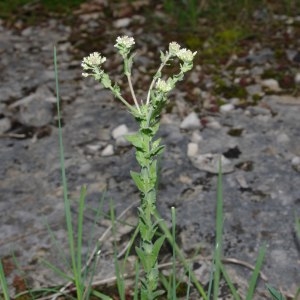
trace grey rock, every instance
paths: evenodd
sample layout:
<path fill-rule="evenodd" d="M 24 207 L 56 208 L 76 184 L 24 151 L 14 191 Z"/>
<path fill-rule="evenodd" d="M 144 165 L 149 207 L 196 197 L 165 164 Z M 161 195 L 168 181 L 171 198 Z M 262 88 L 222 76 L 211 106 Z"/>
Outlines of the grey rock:
<path fill-rule="evenodd" d="M 115 140 L 121 137 L 124 137 L 129 132 L 128 127 L 124 124 L 118 126 L 112 131 L 112 135 Z"/>
<path fill-rule="evenodd" d="M 234 105 L 230 103 L 222 105 L 220 107 L 220 112 L 222 113 L 226 113 L 234 110 Z"/>
<path fill-rule="evenodd" d="M 242 59 L 242 61 L 244 61 L 252 63 L 254 65 L 258 64 L 259 65 L 265 64 L 266 62 L 270 62 L 274 60 L 274 51 L 269 48 L 264 48 L 259 51 L 252 53 L 250 53 L 247 57 Z"/>
<path fill-rule="evenodd" d="M 226 158 L 222 155 L 209 153 L 209 154 L 191 156 L 189 157 L 193 165 L 193 166 L 202 171 L 205 171 L 214 174 L 218 174 L 220 161 L 221 160 L 222 173 L 230 173 L 234 171 L 234 167 L 232 163 Z"/>
<path fill-rule="evenodd" d="M 27 126 L 41 127 L 50 123 L 53 119 L 53 115 L 54 111 L 53 112 L 54 104 L 56 100 L 49 90 L 46 86 L 40 86 L 36 91 L 36 92 L 14 103 L 10 107 L 11 109 L 17 107 L 19 108 L 18 119 L 19 122 Z"/>
<path fill-rule="evenodd" d="M 270 90 L 271 91 L 277 92 L 281 91 L 281 89 L 277 80 L 273 79 L 266 79 L 261 82 L 262 86 Z"/>
<path fill-rule="evenodd" d="M 6 132 L 11 128 L 12 124 L 10 119 L 5 117 L 3 118 L 1 118 L 0 121 L 0 134 L 2 134 Z"/>
<path fill-rule="evenodd" d="M 192 130 L 201 128 L 201 125 L 200 120 L 198 116 L 195 112 L 191 112 L 181 123 L 180 126 L 181 129 Z"/>
<path fill-rule="evenodd" d="M 102 150 L 101 155 L 102 156 L 110 156 L 114 155 L 114 149 L 112 144 L 109 144 Z"/>

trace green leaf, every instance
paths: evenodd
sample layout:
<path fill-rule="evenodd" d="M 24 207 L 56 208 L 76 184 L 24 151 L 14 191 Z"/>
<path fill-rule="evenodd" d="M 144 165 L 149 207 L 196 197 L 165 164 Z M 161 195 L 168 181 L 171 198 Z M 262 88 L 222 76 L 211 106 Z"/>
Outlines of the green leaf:
<path fill-rule="evenodd" d="M 161 290 L 156 290 L 158 291 L 153 292 L 153 297 L 156 298 L 163 295 L 164 293 L 165 295 L 165 291 Z"/>
<path fill-rule="evenodd" d="M 143 250 L 138 247 L 135 247 L 136 252 L 143 266 L 145 265 L 145 254 Z"/>
<path fill-rule="evenodd" d="M 267 284 L 266 285 L 266 286 L 269 292 L 274 300 L 285 300 L 284 296 L 274 288 L 271 286 Z"/>
<path fill-rule="evenodd" d="M 150 127 L 145 127 L 147 128 L 142 128 L 140 131 L 144 134 L 148 136 L 153 136 L 153 129 Z"/>
<path fill-rule="evenodd" d="M 137 247 L 135 248 L 136 252 L 146 273 L 149 273 L 151 270 L 153 266 L 153 260 L 151 256 L 146 254 L 143 250 Z"/>
<path fill-rule="evenodd" d="M 141 138 L 139 133 L 136 134 L 128 135 L 127 134 L 126 138 L 134 147 L 139 149 L 142 150 L 143 150 L 143 142 Z"/>
<path fill-rule="evenodd" d="M 166 58 L 166 56 L 163 51 L 160 51 L 160 56 L 161 62 L 165 62 Z"/>
<path fill-rule="evenodd" d="M 153 256 L 157 257 L 155 258 L 157 259 L 159 252 L 164 242 L 165 238 L 165 236 L 162 236 L 156 240 L 153 246 Z"/>
<path fill-rule="evenodd" d="M 158 147 L 157 148 L 152 150 L 150 153 L 150 157 L 154 157 L 160 155 L 164 150 L 164 146 L 162 145 Z"/>
<path fill-rule="evenodd" d="M 145 185 L 144 184 L 140 176 L 140 173 L 134 172 L 135 171 L 130 171 L 131 176 L 134 182 L 138 189 L 142 192 L 144 192 Z"/>

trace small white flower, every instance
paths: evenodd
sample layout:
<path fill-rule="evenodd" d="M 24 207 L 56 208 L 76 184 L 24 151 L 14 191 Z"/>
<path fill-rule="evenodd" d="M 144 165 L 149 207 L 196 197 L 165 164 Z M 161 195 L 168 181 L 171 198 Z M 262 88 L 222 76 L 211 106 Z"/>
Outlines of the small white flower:
<path fill-rule="evenodd" d="M 184 62 L 185 62 L 189 63 L 193 61 L 193 59 L 197 52 L 193 52 L 185 48 L 181 49 L 176 53 L 178 54 L 176 54 L 178 58 Z"/>
<path fill-rule="evenodd" d="M 172 86 L 170 83 L 163 80 L 159 78 L 156 83 L 156 89 L 164 93 L 167 93 L 172 90 L 173 87 Z"/>
<path fill-rule="evenodd" d="M 83 69 L 90 69 L 92 67 L 100 66 L 102 64 L 106 61 L 106 57 L 102 57 L 100 53 L 96 52 L 92 53 L 87 57 L 84 58 L 81 65 L 82 65 Z"/>
<path fill-rule="evenodd" d="M 169 53 L 173 55 L 177 55 L 177 53 L 178 53 L 180 49 L 180 45 L 176 42 L 171 42 L 169 45 Z"/>
<path fill-rule="evenodd" d="M 123 48 L 130 49 L 135 43 L 134 38 L 132 37 L 124 36 L 120 37 L 120 35 L 116 40 L 117 43 L 114 46 L 117 48 Z"/>

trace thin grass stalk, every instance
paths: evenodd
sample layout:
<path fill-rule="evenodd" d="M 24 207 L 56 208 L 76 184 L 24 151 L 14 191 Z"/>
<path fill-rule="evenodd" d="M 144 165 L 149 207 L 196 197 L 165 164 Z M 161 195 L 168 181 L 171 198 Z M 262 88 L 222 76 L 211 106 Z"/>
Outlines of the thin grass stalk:
<path fill-rule="evenodd" d="M 191 279 L 191 266 L 189 266 L 188 275 L 188 283 L 187 287 L 186 300 L 189 300 L 190 295 Z"/>
<path fill-rule="evenodd" d="M 116 220 L 115 215 L 114 208 L 111 198 L 110 201 L 110 217 L 112 224 L 112 234 L 113 238 L 114 254 L 114 258 L 115 272 L 117 280 L 117 287 L 119 296 L 121 300 L 125 300 L 125 289 L 123 273 L 123 268 L 120 268 L 120 267 L 116 252 L 117 252 L 116 239 L 116 231 L 115 222 Z"/>
<path fill-rule="evenodd" d="M 213 284 L 214 268 L 214 256 L 216 255 L 213 255 L 213 259 L 211 268 L 210 272 L 209 283 L 207 293 L 207 298 L 210 299 L 211 299 Z"/>
<path fill-rule="evenodd" d="M 83 283 L 84 279 L 81 272 L 82 266 L 82 249 L 83 229 L 83 221 L 85 205 L 86 190 L 86 186 L 83 186 L 81 189 L 79 201 L 79 206 L 77 226 L 77 247 L 76 251 L 77 253 L 76 264 L 77 274 L 78 278 L 77 279 L 80 283 L 81 290 L 80 291 L 80 296 L 83 300 L 84 298 L 84 288 Z"/>
<path fill-rule="evenodd" d="M 218 299 L 220 280 L 220 270 L 222 250 L 222 242 L 223 220 L 223 208 L 222 185 L 222 168 L 221 159 L 220 157 L 219 162 L 218 180 L 217 185 L 217 196 L 216 219 L 216 241 L 214 257 L 214 269 L 213 292 L 213 299 L 216 300 Z"/>
<path fill-rule="evenodd" d="M 137 260 L 135 263 L 135 280 L 134 291 L 134 295 L 133 300 L 138 300 L 139 292 L 139 284 L 140 268 L 139 263 Z"/>
<path fill-rule="evenodd" d="M 102 300 L 112 300 L 114 299 L 98 291 L 94 290 L 92 293 L 92 294 Z"/>
<path fill-rule="evenodd" d="M 186 273 L 187 272 L 191 269 L 190 268 L 189 263 L 187 263 L 185 258 L 180 249 L 176 243 L 173 239 L 172 235 L 169 230 L 165 223 L 166 222 L 163 222 L 161 217 L 157 210 L 156 210 L 154 215 L 157 221 L 160 228 L 166 237 L 166 238 L 169 242 L 171 246 L 175 248 L 176 254 L 178 258 L 182 264 Z M 197 277 L 195 276 L 194 272 L 191 271 L 190 277 L 193 284 L 203 299 L 204 300 L 208 300 L 208 298 L 202 286 L 198 281 Z"/>
<path fill-rule="evenodd" d="M 233 284 L 228 274 L 225 269 L 223 264 L 221 262 L 220 267 L 221 271 L 228 286 L 230 290 L 232 295 L 234 298 L 234 300 L 241 300 L 241 298 Z"/>
<path fill-rule="evenodd" d="M 172 247 L 173 252 L 172 255 L 172 300 L 176 300 L 177 299 L 176 294 L 176 252 L 175 247 Z M 174 207 L 171 208 L 172 227 L 172 235 L 173 241 L 176 241 L 176 211 Z"/>
<path fill-rule="evenodd" d="M 3 297 L 4 295 L 4 300 L 8 300 L 10 299 L 8 286 L 7 283 L 3 267 L 2 262 L 0 259 L 0 284 L 2 289 Z"/>
<path fill-rule="evenodd" d="M 78 296 L 81 295 L 80 269 L 77 268 L 76 263 L 76 255 L 74 237 L 73 227 L 72 223 L 71 208 L 70 201 L 68 197 L 67 181 L 66 177 L 64 155 L 64 148 L 63 143 L 61 121 L 60 102 L 60 98 L 58 77 L 57 58 L 56 51 L 56 47 L 54 47 L 54 62 L 55 78 L 56 96 L 57 110 L 58 122 L 59 142 L 60 162 L 62 178 L 63 188 L 64 206 L 67 229 L 68 240 L 69 244 L 71 258 L 72 264 L 72 270 L 74 277 Z"/>
<path fill-rule="evenodd" d="M 259 252 L 255 266 L 254 270 L 250 279 L 249 287 L 247 292 L 246 299 L 247 300 L 252 300 L 254 295 L 254 293 L 256 286 L 260 273 L 260 271 L 262 267 L 263 262 L 266 250 L 266 246 L 265 245 L 260 248 Z"/>

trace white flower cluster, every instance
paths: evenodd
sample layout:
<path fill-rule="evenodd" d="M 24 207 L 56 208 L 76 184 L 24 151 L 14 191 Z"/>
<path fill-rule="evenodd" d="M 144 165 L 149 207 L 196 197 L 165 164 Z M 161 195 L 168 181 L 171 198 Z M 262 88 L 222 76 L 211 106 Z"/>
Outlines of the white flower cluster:
<path fill-rule="evenodd" d="M 169 83 L 171 82 L 166 82 L 166 81 L 159 78 L 156 83 L 156 89 L 164 93 L 167 93 L 172 90 L 173 86 Z"/>
<path fill-rule="evenodd" d="M 82 65 L 83 69 L 90 69 L 92 67 L 100 66 L 102 64 L 106 61 L 106 57 L 102 57 L 100 53 L 96 52 L 92 53 L 87 57 L 84 58 L 81 65 Z"/>
<path fill-rule="evenodd" d="M 180 45 L 176 42 L 171 42 L 169 45 L 169 53 L 174 56 L 176 56 L 181 60 L 184 62 L 189 63 L 190 63 L 194 60 L 193 59 L 197 52 L 195 52 L 193 53 L 192 51 L 185 48 L 184 48 L 181 49 Z"/>
<path fill-rule="evenodd" d="M 197 52 L 194 52 L 194 53 L 190 50 L 183 48 L 184 49 L 180 49 L 177 53 L 177 57 L 184 62 L 189 63 L 193 61 L 193 59 Z"/>
<path fill-rule="evenodd" d="M 95 53 L 91 53 L 88 57 L 84 57 L 82 62 L 81 65 L 84 70 L 92 70 L 94 74 L 96 70 L 98 74 L 99 73 L 101 68 L 100 68 L 102 64 L 106 61 L 106 57 L 101 56 L 101 54 L 97 52 L 93 52 Z M 83 74 L 82 72 L 82 76 L 87 77 L 93 75 L 93 74 L 88 73 L 84 72 Z"/>
<path fill-rule="evenodd" d="M 180 45 L 176 42 L 171 42 L 169 45 L 169 53 L 173 55 L 177 55 L 177 54 L 180 50 Z"/>
<path fill-rule="evenodd" d="M 116 40 L 117 43 L 114 46 L 119 49 L 122 48 L 130 49 L 135 43 L 134 38 L 132 37 L 124 36 L 120 37 L 120 35 Z"/>

